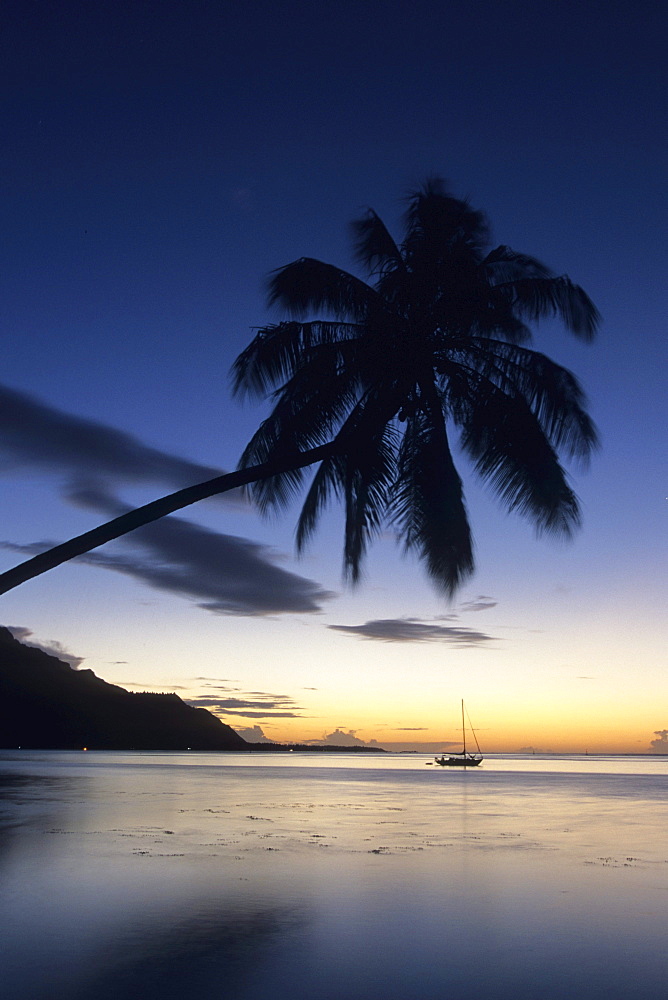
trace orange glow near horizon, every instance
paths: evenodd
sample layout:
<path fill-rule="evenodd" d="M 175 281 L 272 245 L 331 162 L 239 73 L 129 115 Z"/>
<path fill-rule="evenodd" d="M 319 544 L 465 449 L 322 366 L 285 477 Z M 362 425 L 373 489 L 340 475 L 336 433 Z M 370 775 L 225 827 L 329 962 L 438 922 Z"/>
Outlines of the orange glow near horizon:
<path fill-rule="evenodd" d="M 580 720 L 573 720 L 567 725 L 557 719 L 541 718 L 530 722 L 525 718 L 511 718 L 485 729 L 475 729 L 483 753 L 516 753 L 520 752 L 594 754 L 600 753 L 627 754 L 652 752 L 649 744 L 656 734 L 649 723 L 644 729 L 642 724 L 633 726 L 609 723 L 600 720 L 596 725 L 584 726 Z M 343 725 L 336 720 L 328 724 L 321 720 L 317 726 L 298 718 L 270 724 L 261 725 L 266 737 L 277 743 L 303 743 L 323 740 L 329 735 L 329 742 L 336 743 L 333 735 L 337 730 L 347 736 L 351 733 L 361 743 L 394 749 L 396 745 L 430 753 L 440 747 L 455 749 L 461 742 L 461 733 L 451 727 L 446 731 L 441 727 L 430 726 L 405 728 L 377 727 L 373 725 Z M 238 720 L 221 719 L 236 729 L 246 728 Z M 251 727 L 257 720 L 248 720 Z M 467 741 L 473 743 L 468 732 Z"/>

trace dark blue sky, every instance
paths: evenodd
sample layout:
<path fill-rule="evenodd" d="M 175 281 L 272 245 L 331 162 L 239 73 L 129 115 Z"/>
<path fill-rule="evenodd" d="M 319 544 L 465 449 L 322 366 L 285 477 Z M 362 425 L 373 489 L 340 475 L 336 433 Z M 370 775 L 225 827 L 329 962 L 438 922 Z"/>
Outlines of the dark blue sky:
<path fill-rule="evenodd" d="M 268 271 L 304 254 L 351 266 L 346 224 L 370 204 L 394 227 L 404 193 L 431 173 L 440 174 L 490 216 L 494 239 L 535 255 L 583 285 L 605 317 L 599 341 L 587 348 L 546 324 L 538 346 L 576 371 L 588 392 L 604 445 L 590 473 L 573 472 L 585 511 L 585 528 L 567 556 L 534 542 L 525 526 L 513 524 L 482 494 L 471 496 L 480 570 L 468 599 L 491 592 L 511 623 L 544 588 L 582 586 L 578 608 L 602 594 L 594 615 L 608 637 L 591 643 L 602 663 L 614 660 L 608 624 L 627 603 L 643 634 L 664 598 L 665 424 L 666 33 L 659 4 L 646 2 L 340 3 L 334 9 L 301 2 L 10 3 L 2 12 L 2 249 L 3 367 L 6 473 L 0 484 L 5 539 L 15 546 L 64 537 L 89 527 L 118 500 L 145 500 L 170 488 L 187 469 L 232 467 L 262 412 L 229 400 L 227 369 L 256 326 L 268 320 L 262 287 Z M 370 586 L 357 597 L 330 597 L 339 586 L 336 528 L 325 531 L 308 566 L 289 563 L 292 519 L 268 526 L 240 507 L 209 508 L 187 514 L 201 526 L 280 551 L 289 593 L 329 596 L 327 624 L 339 627 L 371 620 L 429 619 L 438 606 L 413 566 L 410 600 L 398 584 L 381 599 L 374 581 L 385 578 L 384 553 L 370 570 Z M 88 643 L 91 666 L 104 673 L 98 639 L 109 601 L 131 602 L 138 635 L 151 627 L 137 609 L 160 573 L 132 557 L 122 575 L 71 566 L 5 600 L 14 622 L 74 646 Z M 197 603 L 197 560 L 176 565 L 166 600 L 194 629 L 206 615 Z M 267 612 L 268 551 L 253 563 L 260 617 Z M 86 591 L 88 627 L 66 612 L 81 587 Z M 531 562 L 534 582 L 513 574 L 518 550 Z M 208 604 L 237 607 L 238 595 L 204 594 Z M 118 472 L 130 453 L 146 473 Z M 326 633 L 321 621 L 309 631 L 309 649 Z M 166 559 L 167 541 L 141 558 Z M 84 432 L 103 461 L 79 447 Z M 127 576 L 142 582 L 130 601 Z M 335 641 L 352 652 L 355 642 L 342 634 Z M 141 670 L 137 648 L 128 658 Z"/>

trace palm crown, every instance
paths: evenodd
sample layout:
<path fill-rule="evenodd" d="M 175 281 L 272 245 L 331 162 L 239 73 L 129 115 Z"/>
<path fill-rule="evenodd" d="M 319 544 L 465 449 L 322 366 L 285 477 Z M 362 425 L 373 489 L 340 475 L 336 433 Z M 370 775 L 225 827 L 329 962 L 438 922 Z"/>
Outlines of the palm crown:
<path fill-rule="evenodd" d="M 585 340 L 592 339 L 599 321 L 597 310 L 581 288 L 564 276 L 558 277 L 537 260 L 502 245 L 488 253 L 488 228 L 483 215 L 449 194 L 435 178 L 409 198 L 402 243 L 397 244 L 374 211 L 353 224 L 356 256 L 370 278 L 370 284 L 339 268 L 305 257 L 275 272 L 270 284 L 270 301 L 286 309 L 294 318 L 262 329 L 232 367 L 234 391 L 273 396 L 274 408 L 247 446 L 237 470 L 154 500 L 36 555 L 0 575 L 0 594 L 73 558 L 202 499 L 240 487 L 251 487 L 262 508 L 284 504 L 301 485 L 306 466 L 318 465 L 298 521 L 297 544 L 302 548 L 331 496 L 343 499 L 345 510 L 344 568 L 354 583 L 369 540 L 386 523 L 396 528 L 408 549 L 417 552 L 437 586 L 451 595 L 473 569 L 472 544 L 461 481 L 453 461 L 448 435 L 455 428 L 477 472 L 492 485 L 507 506 L 528 516 L 539 529 L 569 534 L 579 522 L 579 507 L 557 455 L 587 457 L 596 443 L 596 432 L 584 408 L 583 392 L 573 374 L 530 348 L 530 321 L 557 315 L 571 332 Z M 306 319 L 310 312 L 323 312 L 324 319 Z"/>
<path fill-rule="evenodd" d="M 368 283 L 341 268 L 303 257 L 272 274 L 269 299 L 293 318 L 262 328 L 232 366 L 233 388 L 238 394 L 273 395 L 273 408 L 242 454 L 241 469 L 271 461 L 280 472 L 254 482 L 250 488 L 263 509 L 285 503 L 302 484 L 305 463 L 293 461 L 317 447 L 320 461 L 306 495 L 297 526 L 297 548 L 306 544 L 331 496 L 342 499 L 345 510 L 344 570 L 356 582 L 369 539 L 384 526 L 395 526 L 405 545 L 425 562 L 430 577 L 450 595 L 473 570 L 472 540 L 460 478 L 453 460 L 449 436 L 456 429 L 462 449 L 508 507 L 529 517 L 538 529 L 569 534 L 579 522 L 579 506 L 557 455 L 588 457 L 597 440 L 580 385 L 571 373 L 531 347 L 530 322 L 555 315 L 579 338 L 590 341 L 600 320 L 596 308 L 582 289 L 564 276 L 556 276 L 536 259 L 502 245 L 490 251 L 486 217 L 446 191 L 441 181 L 434 178 L 409 197 L 402 242 L 398 244 L 373 210 L 353 225 L 355 255 L 367 273 Z"/>

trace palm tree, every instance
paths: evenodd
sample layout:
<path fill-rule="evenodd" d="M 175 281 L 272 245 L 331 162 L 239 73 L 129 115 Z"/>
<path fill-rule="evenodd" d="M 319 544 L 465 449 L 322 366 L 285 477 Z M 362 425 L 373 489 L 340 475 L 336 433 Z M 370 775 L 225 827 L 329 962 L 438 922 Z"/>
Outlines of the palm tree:
<path fill-rule="evenodd" d="M 317 465 L 297 523 L 297 548 L 303 548 L 332 497 L 342 500 L 345 510 L 344 570 L 356 583 L 369 541 L 385 526 L 393 527 L 424 563 L 431 580 L 450 596 L 473 571 L 472 539 L 460 479 L 449 444 L 454 431 L 477 472 L 508 507 L 528 517 L 539 530 L 569 535 L 580 522 L 579 506 L 558 456 L 587 458 L 598 442 L 579 383 L 571 373 L 531 347 L 530 323 L 556 315 L 578 339 L 591 340 L 599 323 L 598 311 L 582 289 L 565 276 L 557 276 L 536 259 L 502 245 L 490 251 L 486 217 L 449 193 L 436 177 L 409 196 L 402 242 L 398 244 L 373 210 L 353 224 L 355 255 L 370 281 L 318 260 L 303 257 L 272 274 L 268 301 L 283 308 L 290 319 L 261 328 L 231 369 L 234 393 L 273 397 L 273 408 L 247 446 L 236 471 L 154 501 L 32 559 L 0 576 L 0 593 L 64 561 L 203 498 L 247 485 L 262 510 L 285 505 L 302 486 L 306 466 Z"/>

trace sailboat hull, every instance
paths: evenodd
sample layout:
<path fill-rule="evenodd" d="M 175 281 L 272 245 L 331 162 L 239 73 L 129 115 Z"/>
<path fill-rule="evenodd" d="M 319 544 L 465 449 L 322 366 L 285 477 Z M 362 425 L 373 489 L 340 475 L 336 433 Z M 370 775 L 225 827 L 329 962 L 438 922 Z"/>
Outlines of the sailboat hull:
<path fill-rule="evenodd" d="M 436 758 L 435 761 L 438 765 L 446 767 L 471 767 L 478 766 L 482 761 L 483 757 L 476 757 L 469 756 L 465 757 Z"/>

